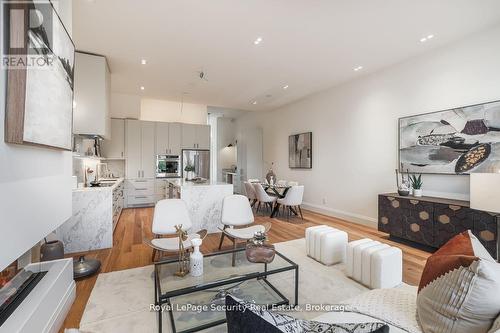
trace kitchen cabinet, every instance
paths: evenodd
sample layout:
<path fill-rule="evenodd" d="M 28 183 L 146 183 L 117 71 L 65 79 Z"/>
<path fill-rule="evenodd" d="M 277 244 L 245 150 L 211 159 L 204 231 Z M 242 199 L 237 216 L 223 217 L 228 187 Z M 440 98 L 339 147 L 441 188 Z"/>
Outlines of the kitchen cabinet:
<path fill-rule="evenodd" d="M 177 123 L 156 122 L 156 155 L 180 155 L 181 151 L 181 124 Z"/>
<path fill-rule="evenodd" d="M 169 148 L 170 154 L 175 155 L 181 155 L 181 124 L 179 123 L 169 123 Z"/>
<path fill-rule="evenodd" d="M 125 157 L 125 119 L 111 119 L 111 140 L 103 140 L 101 147 L 102 151 L 102 155 L 106 158 L 111 159 L 119 159 Z"/>
<path fill-rule="evenodd" d="M 73 127 L 74 134 L 91 135 L 97 135 L 107 139 L 111 139 L 110 99 L 110 73 L 105 56 L 93 55 L 80 52 L 75 52 L 74 94 Z"/>
<path fill-rule="evenodd" d="M 134 120 L 126 120 L 126 130 L 125 135 L 127 163 L 126 164 L 126 179 L 155 178 L 155 123 L 151 122 Z"/>
<path fill-rule="evenodd" d="M 182 149 L 210 149 L 210 126 L 208 125 L 183 124 L 182 125 Z"/>
<path fill-rule="evenodd" d="M 142 137 L 141 128 L 141 122 L 137 120 L 126 120 L 125 140 L 126 144 L 126 154 L 127 158 L 126 165 L 126 178 L 131 179 L 137 178 L 141 178 L 142 165 L 142 161 L 141 152 L 142 148 L 141 135 Z"/>
<path fill-rule="evenodd" d="M 142 178 L 155 178 L 156 173 L 155 172 L 156 157 L 155 150 L 155 123 L 153 122 L 141 121 L 141 146 L 142 174 Z"/>

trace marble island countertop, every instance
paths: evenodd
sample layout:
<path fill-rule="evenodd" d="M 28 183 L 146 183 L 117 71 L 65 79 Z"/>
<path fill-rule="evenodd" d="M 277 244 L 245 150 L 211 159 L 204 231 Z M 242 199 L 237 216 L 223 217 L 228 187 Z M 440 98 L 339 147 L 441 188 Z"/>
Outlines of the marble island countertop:
<path fill-rule="evenodd" d="M 92 187 L 86 187 L 73 189 L 73 192 L 94 191 L 105 191 L 110 190 L 112 191 L 124 181 L 124 178 L 119 178 L 115 180 L 104 180 L 106 179 L 100 180 L 102 182 L 100 183 L 113 184 L 108 186 Z"/>
<path fill-rule="evenodd" d="M 184 179 L 180 179 L 176 178 L 174 179 L 167 179 L 167 182 L 170 183 L 176 187 L 194 187 L 213 186 L 217 186 L 226 185 L 231 186 L 233 185 L 228 183 L 212 180 L 207 180 L 206 182 L 200 183 L 195 182 L 191 181 L 187 181 Z"/>

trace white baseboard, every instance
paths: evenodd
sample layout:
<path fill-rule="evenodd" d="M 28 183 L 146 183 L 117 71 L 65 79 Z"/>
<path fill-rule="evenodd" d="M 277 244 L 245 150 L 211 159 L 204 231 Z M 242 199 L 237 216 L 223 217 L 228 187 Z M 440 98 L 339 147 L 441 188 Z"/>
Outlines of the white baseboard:
<path fill-rule="evenodd" d="M 376 229 L 378 223 L 377 219 L 357 214 L 335 209 L 321 205 L 319 205 L 303 202 L 302 207 L 305 209 L 326 215 L 342 219 L 351 222 L 371 227 Z"/>

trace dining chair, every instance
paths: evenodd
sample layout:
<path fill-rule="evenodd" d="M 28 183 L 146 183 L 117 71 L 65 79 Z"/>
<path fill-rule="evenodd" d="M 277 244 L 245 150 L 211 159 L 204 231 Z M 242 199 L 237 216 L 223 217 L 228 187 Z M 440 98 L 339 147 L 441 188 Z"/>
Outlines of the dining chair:
<path fill-rule="evenodd" d="M 277 200 L 277 204 L 284 206 L 287 210 L 287 219 L 289 219 L 293 209 L 297 209 L 303 221 L 303 216 L 300 205 L 301 205 L 303 201 L 304 185 L 300 186 L 296 185 L 291 187 L 287 192 L 284 198 Z"/>
<path fill-rule="evenodd" d="M 252 225 L 254 222 L 254 215 L 248 200 L 244 195 L 230 195 L 223 198 L 222 209 L 222 213 L 221 222 L 223 226 L 221 230 L 222 232 L 219 245 L 219 251 L 222 247 L 224 237 L 228 237 L 233 243 L 233 249 L 236 249 L 238 239 L 247 241 L 253 238 L 256 232 L 265 232 L 270 228 L 270 223 L 268 227 L 264 225 Z M 235 266 L 235 252 L 233 252 L 232 259 L 232 266 Z"/>
<path fill-rule="evenodd" d="M 297 186 L 300 184 L 296 181 L 289 181 L 288 184 L 288 186 Z"/>
<path fill-rule="evenodd" d="M 254 188 L 252 184 L 248 181 L 245 181 L 244 184 L 246 195 L 250 203 L 252 204 L 249 206 L 253 207 L 258 200 L 257 199 L 256 193 Z"/>
<path fill-rule="evenodd" d="M 253 186 L 255 190 L 258 202 L 256 213 L 258 213 L 260 209 L 261 204 L 263 204 L 270 208 L 271 212 L 272 211 L 274 203 L 276 202 L 277 198 L 277 197 L 269 195 L 264 189 L 262 185 L 259 183 L 254 183 Z"/>
<path fill-rule="evenodd" d="M 145 239 L 144 242 L 153 248 L 152 261 L 154 262 L 157 254 L 164 252 L 179 252 L 179 239 L 177 236 L 176 226 L 182 225 L 181 230 L 188 232 L 187 239 L 183 243 L 184 249 L 188 249 L 192 247 L 191 240 L 195 238 L 203 238 L 207 235 L 207 230 L 201 230 L 196 233 L 188 233 L 192 226 L 186 203 L 180 199 L 164 199 L 157 202 L 154 209 L 152 228 L 152 232 L 155 238 L 151 239 L 152 240 Z"/>

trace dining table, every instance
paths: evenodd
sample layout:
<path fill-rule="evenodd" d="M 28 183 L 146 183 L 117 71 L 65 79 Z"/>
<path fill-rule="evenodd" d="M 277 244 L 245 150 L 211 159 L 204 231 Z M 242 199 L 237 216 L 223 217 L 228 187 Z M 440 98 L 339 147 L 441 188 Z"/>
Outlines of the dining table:
<path fill-rule="evenodd" d="M 283 199 L 286 195 L 291 186 L 287 185 L 275 184 L 261 183 L 261 184 L 266 192 L 270 195 L 277 197 L 279 199 Z M 271 212 L 270 218 L 274 218 L 278 213 L 279 212 L 280 204 L 276 202 Z M 298 214 L 292 207 L 291 210 L 294 215 L 298 215 Z"/>

